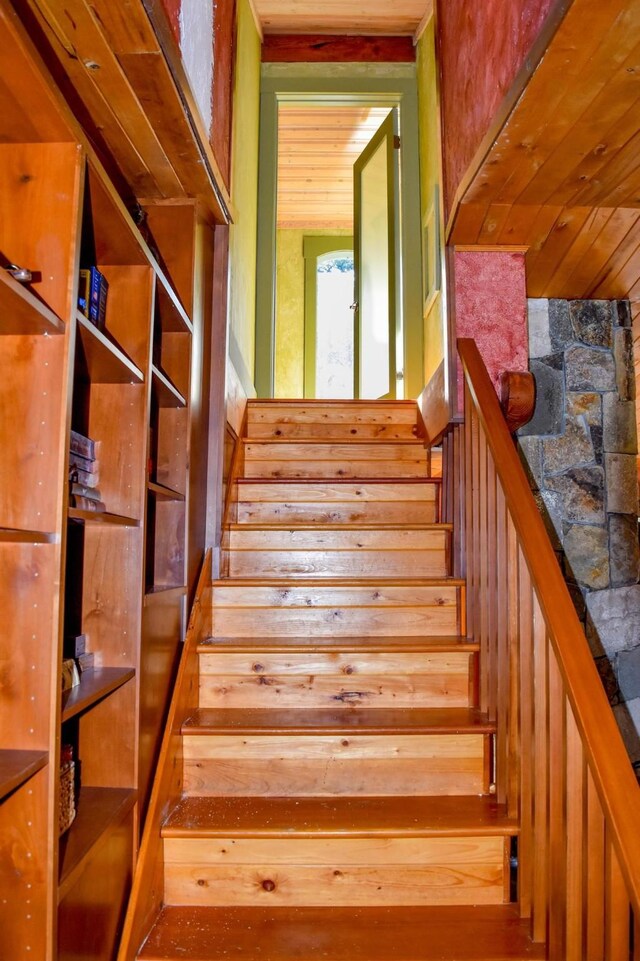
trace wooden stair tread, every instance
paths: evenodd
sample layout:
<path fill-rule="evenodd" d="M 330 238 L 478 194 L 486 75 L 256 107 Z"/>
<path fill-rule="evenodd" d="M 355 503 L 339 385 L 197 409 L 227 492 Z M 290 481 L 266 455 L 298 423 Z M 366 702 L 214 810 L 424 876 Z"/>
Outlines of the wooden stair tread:
<path fill-rule="evenodd" d="M 487 907 L 355 908 L 248 908 L 164 907 L 138 957 L 143 961 L 226 961 L 231 958 L 240 961 L 309 961 L 313 957 L 328 961 L 497 961 L 521 961 L 545 958 L 545 946 L 530 942 L 527 922 L 521 920 L 513 905 Z"/>
<path fill-rule="evenodd" d="M 334 577 L 328 583 L 326 578 L 311 578 L 298 579 L 294 576 L 283 577 L 224 578 L 212 581 L 212 587 L 219 587 L 223 588 L 234 587 L 245 589 L 251 586 L 274 588 L 300 589 L 306 591 L 312 588 L 316 587 L 331 591 L 338 587 L 350 587 L 362 590 L 371 587 L 395 586 L 400 587 L 464 587 L 466 583 L 465 578 L 447 577 L 408 577 L 404 576 L 388 577 L 364 577 L 360 578 Z"/>
<path fill-rule="evenodd" d="M 259 484 L 272 485 L 281 484 L 310 485 L 323 485 L 327 486 L 342 485 L 348 486 L 371 485 L 411 485 L 415 484 L 422 485 L 435 484 L 442 485 L 442 478 L 425 476 L 415 477 L 381 478 L 377 477 L 352 479 L 354 478 L 337 477 L 329 479 L 321 476 L 314 478 L 310 477 L 294 478 L 283 478 L 266 476 L 264 477 L 238 477 L 236 482 L 240 485 L 255 485 Z"/>
<path fill-rule="evenodd" d="M 404 438 L 361 438 L 357 437 L 343 438 L 315 438 L 279 437 L 274 438 L 252 437 L 243 437 L 242 442 L 246 445 L 252 445 L 287 446 L 291 445 L 304 446 L 332 447 L 355 446 L 411 446 L 426 449 L 424 440 L 418 437 Z"/>
<path fill-rule="evenodd" d="M 359 708 L 333 709 L 223 708 L 200 708 L 184 722 L 181 733 L 190 735 L 229 734 L 271 734 L 294 735 L 354 733 L 369 734 L 450 734 L 459 733 L 486 734 L 495 732 L 495 724 L 487 719 L 486 715 L 474 708 L 380 709 Z"/>
<path fill-rule="evenodd" d="M 232 531 L 239 531 L 243 532 L 252 531 L 310 531 L 314 532 L 329 531 L 343 532 L 349 531 L 453 531 L 453 524 L 443 522 L 421 523 L 392 523 L 388 524 L 352 522 L 346 523 L 294 523 L 231 523 L 228 528 Z"/>
<path fill-rule="evenodd" d="M 517 834 L 517 823 L 507 816 L 505 806 L 486 796 L 380 797 L 293 798 L 283 797 L 212 797 L 194 796 L 182 798 L 166 821 L 162 831 L 164 837 L 216 836 L 269 837 L 363 837 L 382 836 L 404 837 L 512 835 Z"/>
<path fill-rule="evenodd" d="M 372 653 L 404 651 L 418 653 L 443 653 L 461 651 L 470 652 L 479 651 L 479 643 L 463 636 L 440 636 L 426 637 L 402 636 L 374 637 L 363 635 L 346 637 L 292 636 L 284 635 L 276 638 L 268 637 L 236 638 L 232 637 L 209 637 L 198 645 L 198 653 L 213 653 L 217 650 L 258 653 L 298 652 L 311 654 L 329 650 L 336 653 L 343 652 L 355 652 Z"/>

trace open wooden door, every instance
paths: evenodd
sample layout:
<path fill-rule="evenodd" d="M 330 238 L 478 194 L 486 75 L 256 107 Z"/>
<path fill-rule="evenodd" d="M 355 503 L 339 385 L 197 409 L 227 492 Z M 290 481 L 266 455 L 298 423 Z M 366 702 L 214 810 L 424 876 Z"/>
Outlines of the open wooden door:
<path fill-rule="evenodd" d="M 354 397 L 367 399 L 396 397 L 396 340 L 397 312 L 396 291 L 399 275 L 397 268 L 399 169 L 398 165 L 397 112 L 395 108 L 384 121 L 354 165 L 354 255 L 355 277 L 354 354 Z"/>

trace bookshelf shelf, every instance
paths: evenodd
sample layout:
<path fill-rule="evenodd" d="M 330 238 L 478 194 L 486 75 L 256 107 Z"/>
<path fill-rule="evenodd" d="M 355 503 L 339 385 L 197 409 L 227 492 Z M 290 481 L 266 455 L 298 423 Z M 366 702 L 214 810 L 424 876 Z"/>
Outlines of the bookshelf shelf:
<path fill-rule="evenodd" d="M 185 495 L 166 486 L 149 481 L 147 486 L 150 494 L 154 495 L 157 499 L 166 501 L 185 502 Z"/>
<path fill-rule="evenodd" d="M 58 902 L 62 901 L 83 871 L 100 841 L 110 829 L 122 821 L 131 810 L 136 800 L 137 792 L 132 789 L 82 786 L 78 794 L 76 818 L 69 829 L 60 840 L 59 875 Z"/>
<path fill-rule="evenodd" d="M 192 333 L 193 329 L 191 321 L 175 292 L 163 273 L 159 271 L 157 275 L 157 309 L 161 327 L 164 332 L 183 332 Z"/>
<path fill-rule="evenodd" d="M 107 336 L 78 311 L 76 315 L 78 326 L 79 338 L 90 378 L 93 383 L 112 384 L 139 384 L 144 382 L 144 376 L 142 372 L 116 343 Z"/>
<path fill-rule="evenodd" d="M 145 594 L 145 604 L 146 600 L 154 597 L 161 596 L 166 599 L 171 596 L 177 597 L 183 595 L 186 590 L 186 586 L 182 585 L 183 586 L 157 586 L 148 589 Z"/>
<path fill-rule="evenodd" d="M 135 676 L 135 670 L 131 668 L 120 668 L 106 667 L 90 669 L 82 674 L 80 684 L 70 690 L 63 692 L 61 719 L 63 723 L 90 707 L 119 688 Z"/>
<path fill-rule="evenodd" d="M 26 544 L 55 543 L 57 539 L 57 535 L 52 532 L 45 532 L 6 528 L 0 528 L 0 543 L 22 543 Z"/>
<path fill-rule="evenodd" d="M 27 288 L 18 282 L 4 269 L 0 269 L 0 334 L 10 335 L 21 334 L 60 334 L 64 332 L 65 324 L 54 312 L 41 301 Z"/>
<path fill-rule="evenodd" d="M 48 763 L 48 755 L 46 751 L 15 750 L 0 750 L 0 801 L 27 781 Z"/>
<path fill-rule="evenodd" d="M 140 527 L 140 520 L 126 516 L 106 512 L 68 508 L 68 516 L 70 520 L 83 523 L 113 525 L 131 527 Z"/>
<path fill-rule="evenodd" d="M 182 408 L 186 407 L 186 401 L 184 397 L 169 378 L 158 368 L 154 365 L 152 369 L 153 386 L 159 407 L 170 408 Z"/>

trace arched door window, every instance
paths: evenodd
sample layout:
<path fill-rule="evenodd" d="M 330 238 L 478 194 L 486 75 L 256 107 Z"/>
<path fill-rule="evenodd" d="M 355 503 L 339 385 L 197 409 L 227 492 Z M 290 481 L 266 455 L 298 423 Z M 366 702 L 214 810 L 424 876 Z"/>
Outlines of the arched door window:
<path fill-rule="evenodd" d="M 353 399 L 354 361 L 354 321 L 352 307 L 354 296 L 354 269 L 352 237 L 306 237 L 304 244 L 305 268 L 305 396 L 326 399 Z"/>

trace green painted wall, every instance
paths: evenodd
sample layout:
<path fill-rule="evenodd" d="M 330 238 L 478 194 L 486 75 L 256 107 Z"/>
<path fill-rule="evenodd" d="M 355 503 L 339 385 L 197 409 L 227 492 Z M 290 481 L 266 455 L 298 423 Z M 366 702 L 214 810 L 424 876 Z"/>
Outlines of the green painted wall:
<path fill-rule="evenodd" d="M 297 229 L 283 228 L 276 231 L 276 297 L 274 397 L 302 398 L 304 389 L 304 273 L 303 240 L 305 236 L 351 235 L 350 229 Z"/>
<path fill-rule="evenodd" d="M 229 292 L 230 334 L 244 363 L 246 375 L 253 381 L 255 370 L 255 322 L 257 230 L 260 81 L 261 41 L 254 22 L 249 0 L 238 0 L 237 19 L 236 60 L 234 78 L 231 192 L 235 220 L 230 229 L 230 287 Z"/>
<path fill-rule="evenodd" d="M 439 238 L 437 242 L 440 256 L 444 255 L 442 244 L 443 232 L 441 217 L 441 207 L 442 187 L 438 83 L 435 44 L 435 22 L 433 17 L 418 42 L 417 51 L 417 65 L 421 194 L 421 221 L 423 225 L 423 243 L 425 222 L 435 203 Z M 424 383 L 428 382 L 444 358 L 445 352 L 445 331 L 444 302 L 442 292 L 438 291 L 426 300 L 423 313 L 424 323 Z"/>

